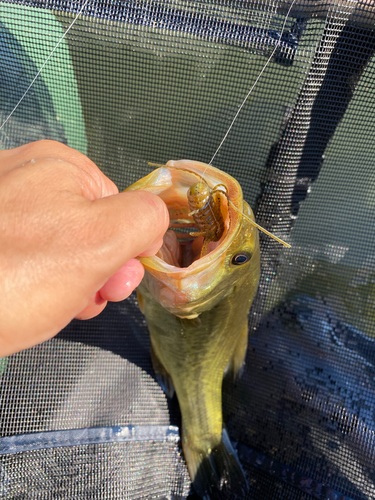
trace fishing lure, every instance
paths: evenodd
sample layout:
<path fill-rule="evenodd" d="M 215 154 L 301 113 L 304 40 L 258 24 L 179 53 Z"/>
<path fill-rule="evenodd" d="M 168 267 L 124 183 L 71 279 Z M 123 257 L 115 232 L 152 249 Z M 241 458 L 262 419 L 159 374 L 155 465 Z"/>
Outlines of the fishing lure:
<path fill-rule="evenodd" d="M 245 213 L 241 212 L 231 200 L 229 195 L 228 188 L 224 183 L 216 184 L 212 189 L 204 178 L 207 168 L 213 166 L 209 164 L 202 173 L 200 181 L 191 185 L 187 192 L 187 197 L 189 205 L 190 211 L 189 215 L 192 215 L 199 230 L 189 234 L 195 237 L 200 236 L 204 236 L 204 242 L 201 254 L 201 257 L 207 254 L 207 248 L 209 243 L 219 241 L 223 235 L 224 229 L 224 222 L 222 214 L 223 197 L 227 198 L 227 203 L 242 217 L 259 230 L 288 248 L 292 246 L 267 230 L 258 224 L 253 219 L 248 217 Z M 169 163 L 166 165 L 149 162 L 148 165 L 160 168 L 168 167 Z M 184 220 L 173 220 L 177 223 L 177 227 L 188 226 L 190 224 L 183 224 Z"/>
<path fill-rule="evenodd" d="M 222 184 L 218 185 L 211 191 L 206 182 L 199 182 L 192 185 L 188 191 L 187 195 L 189 206 L 191 211 L 189 215 L 193 216 L 194 220 L 198 227 L 199 232 L 189 233 L 193 236 L 204 236 L 204 241 L 201 253 L 201 257 L 205 256 L 210 242 L 216 242 L 220 240 L 224 232 L 225 226 L 223 216 L 221 212 L 222 194 L 218 189 Z"/>
<path fill-rule="evenodd" d="M 196 236 L 204 236 L 204 243 L 202 248 L 201 257 L 206 255 L 208 245 L 211 241 L 216 242 L 220 240 L 224 232 L 224 222 L 221 210 L 222 198 L 224 195 L 236 211 L 237 209 L 231 202 L 227 193 L 227 187 L 223 184 L 218 184 L 211 191 L 207 183 L 201 181 L 191 186 L 187 193 L 189 205 L 191 212 L 189 215 L 193 215 L 194 220 L 200 231 L 189 234 Z M 250 223 L 269 236 L 285 246 L 290 249 L 291 245 L 266 230 L 252 220 L 249 220 L 245 214 L 239 212 L 242 216 L 250 221 Z M 225 188 L 224 192 L 218 188 Z"/>

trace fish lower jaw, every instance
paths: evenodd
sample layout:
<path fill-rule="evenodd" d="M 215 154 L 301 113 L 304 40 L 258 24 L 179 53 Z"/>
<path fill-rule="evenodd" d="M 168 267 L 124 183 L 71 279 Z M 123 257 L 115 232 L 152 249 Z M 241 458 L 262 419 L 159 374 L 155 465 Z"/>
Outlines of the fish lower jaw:
<path fill-rule="evenodd" d="M 200 315 L 197 313 L 194 314 L 175 314 L 175 316 L 179 317 L 177 318 L 186 319 L 194 319 L 198 317 Z"/>

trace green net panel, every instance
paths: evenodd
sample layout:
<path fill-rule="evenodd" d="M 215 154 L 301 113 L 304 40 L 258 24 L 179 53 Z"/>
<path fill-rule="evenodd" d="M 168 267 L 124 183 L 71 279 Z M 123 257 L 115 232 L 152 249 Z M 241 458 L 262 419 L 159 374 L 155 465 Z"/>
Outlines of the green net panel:
<path fill-rule="evenodd" d="M 224 419 L 231 439 L 235 444 L 250 487 L 246 499 L 273 500 L 375 500 L 375 58 L 375 6 L 367 0 L 296 1 L 282 31 L 290 1 L 89 0 L 86 4 L 69 0 L 0 1 L 0 127 L 0 148 L 7 149 L 41 139 L 55 139 L 88 155 L 122 190 L 154 169 L 147 162 L 161 163 L 184 158 L 209 163 L 238 108 L 277 44 L 278 48 L 212 164 L 238 179 L 260 225 L 293 244 L 290 250 L 261 234 L 261 283 L 249 317 L 250 340 L 243 376 L 235 383 L 224 381 Z M 156 382 L 151 363 L 147 327 L 133 294 L 126 302 L 110 304 L 99 317 L 85 322 L 74 321 L 53 340 L 0 361 L 0 499 L 195 499 L 180 446 L 178 406 L 175 399 L 169 400 Z M 45 65 L 47 58 L 82 8 L 81 13 Z"/>

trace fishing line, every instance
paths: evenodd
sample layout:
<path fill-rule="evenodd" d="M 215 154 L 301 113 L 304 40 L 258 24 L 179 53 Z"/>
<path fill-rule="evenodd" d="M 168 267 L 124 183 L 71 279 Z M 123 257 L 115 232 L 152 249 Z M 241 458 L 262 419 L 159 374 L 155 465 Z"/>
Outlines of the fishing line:
<path fill-rule="evenodd" d="M 57 43 L 44 62 L 32 81 L 16 105 L 0 127 L 0 132 L 5 125 L 17 109 L 37 79 L 48 62 L 58 47 L 77 20 L 82 13 L 89 0 L 86 0 L 78 13 L 72 22 Z"/>
<path fill-rule="evenodd" d="M 250 89 L 247 94 L 236 113 L 232 121 L 221 142 L 214 154 L 209 163 L 211 165 L 214 159 L 224 143 L 228 136 L 242 109 L 250 95 L 253 91 L 258 82 L 268 65 L 272 59 L 276 51 L 280 45 L 282 40 L 282 36 L 284 32 L 287 20 L 294 5 L 297 0 L 293 0 L 287 13 L 281 31 L 280 36 L 274 49 L 260 72 L 254 83 Z"/>

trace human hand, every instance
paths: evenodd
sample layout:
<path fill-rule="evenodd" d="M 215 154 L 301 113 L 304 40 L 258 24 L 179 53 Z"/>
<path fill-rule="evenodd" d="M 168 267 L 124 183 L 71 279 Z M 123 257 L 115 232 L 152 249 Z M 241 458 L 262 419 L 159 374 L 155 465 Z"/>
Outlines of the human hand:
<path fill-rule="evenodd" d="M 143 265 L 133 257 L 153 255 L 158 251 L 169 222 L 168 212 L 160 197 L 144 191 L 132 191 L 118 194 L 118 188 L 84 155 L 55 141 L 39 141 L 12 150 L 0 151 L 0 282 L 2 286 L 2 298 L 0 302 L 0 358 L 35 345 L 54 336 L 74 318 L 85 319 L 94 317 L 103 310 L 107 302 L 123 300 L 139 285 L 144 273 Z"/>

